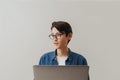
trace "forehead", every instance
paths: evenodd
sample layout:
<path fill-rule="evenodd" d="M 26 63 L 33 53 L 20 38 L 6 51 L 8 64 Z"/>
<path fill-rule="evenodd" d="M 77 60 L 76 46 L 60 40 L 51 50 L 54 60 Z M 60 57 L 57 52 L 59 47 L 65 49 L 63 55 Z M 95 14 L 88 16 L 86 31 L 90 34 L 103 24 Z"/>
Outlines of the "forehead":
<path fill-rule="evenodd" d="M 51 33 L 56 34 L 57 33 L 61 33 L 55 28 L 56 27 L 52 28 Z"/>

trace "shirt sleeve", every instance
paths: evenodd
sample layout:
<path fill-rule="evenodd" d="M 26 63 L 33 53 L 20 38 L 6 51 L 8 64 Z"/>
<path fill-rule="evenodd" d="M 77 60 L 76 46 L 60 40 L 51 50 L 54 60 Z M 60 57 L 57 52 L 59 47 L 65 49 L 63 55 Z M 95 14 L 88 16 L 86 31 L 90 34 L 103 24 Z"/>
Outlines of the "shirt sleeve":
<path fill-rule="evenodd" d="M 45 57 L 43 56 L 40 58 L 39 65 L 44 65 L 45 63 Z"/>
<path fill-rule="evenodd" d="M 83 57 L 82 59 L 83 65 L 88 65 L 87 60 Z"/>

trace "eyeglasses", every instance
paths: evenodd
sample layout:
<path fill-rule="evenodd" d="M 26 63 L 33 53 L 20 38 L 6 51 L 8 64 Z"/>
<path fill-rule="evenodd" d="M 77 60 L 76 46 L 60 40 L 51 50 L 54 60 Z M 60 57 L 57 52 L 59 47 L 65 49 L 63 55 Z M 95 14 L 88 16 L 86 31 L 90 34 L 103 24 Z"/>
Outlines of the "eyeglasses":
<path fill-rule="evenodd" d="M 64 34 L 65 33 L 60 33 L 62 34 L 58 33 L 54 35 L 52 34 L 49 35 L 50 39 L 55 39 L 53 38 L 59 39 L 62 37 L 60 36 Z"/>

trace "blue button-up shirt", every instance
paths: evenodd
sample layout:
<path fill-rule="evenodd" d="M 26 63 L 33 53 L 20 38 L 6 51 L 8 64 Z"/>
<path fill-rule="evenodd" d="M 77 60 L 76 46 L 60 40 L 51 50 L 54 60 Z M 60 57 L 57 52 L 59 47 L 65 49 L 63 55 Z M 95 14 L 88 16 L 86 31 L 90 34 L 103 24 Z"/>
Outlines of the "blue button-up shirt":
<path fill-rule="evenodd" d="M 87 65 L 87 60 L 84 58 L 86 57 L 84 57 L 80 54 L 73 52 L 69 49 L 69 54 L 67 60 L 65 62 L 66 65 Z M 54 50 L 56 51 L 49 52 L 45 54 L 40 58 L 39 65 L 58 65 L 57 59 L 56 56 L 57 53 L 55 52 L 58 50 Z"/>
<path fill-rule="evenodd" d="M 67 60 L 65 62 L 66 65 L 88 65 L 87 62 L 88 61 L 84 58 L 86 57 L 84 57 L 80 54 L 73 52 L 69 49 L 69 53 L 68 51 L 69 54 Z M 40 58 L 39 65 L 58 65 L 57 58 L 56 59 L 57 51 L 57 50 L 54 51 L 46 53 Z M 90 80 L 89 77 L 88 75 L 88 80 Z"/>

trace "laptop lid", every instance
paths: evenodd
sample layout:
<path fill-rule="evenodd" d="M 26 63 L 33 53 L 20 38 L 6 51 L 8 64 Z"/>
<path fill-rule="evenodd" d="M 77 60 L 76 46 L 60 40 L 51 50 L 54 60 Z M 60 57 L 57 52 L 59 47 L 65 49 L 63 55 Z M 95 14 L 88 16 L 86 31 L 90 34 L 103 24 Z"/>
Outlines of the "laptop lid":
<path fill-rule="evenodd" d="M 35 80 L 88 80 L 89 73 L 88 75 L 89 71 L 89 66 L 77 66 L 79 65 L 75 66 L 70 66 L 72 65 L 66 66 L 47 66 L 35 65 L 33 66 L 34 76 Z"/>

